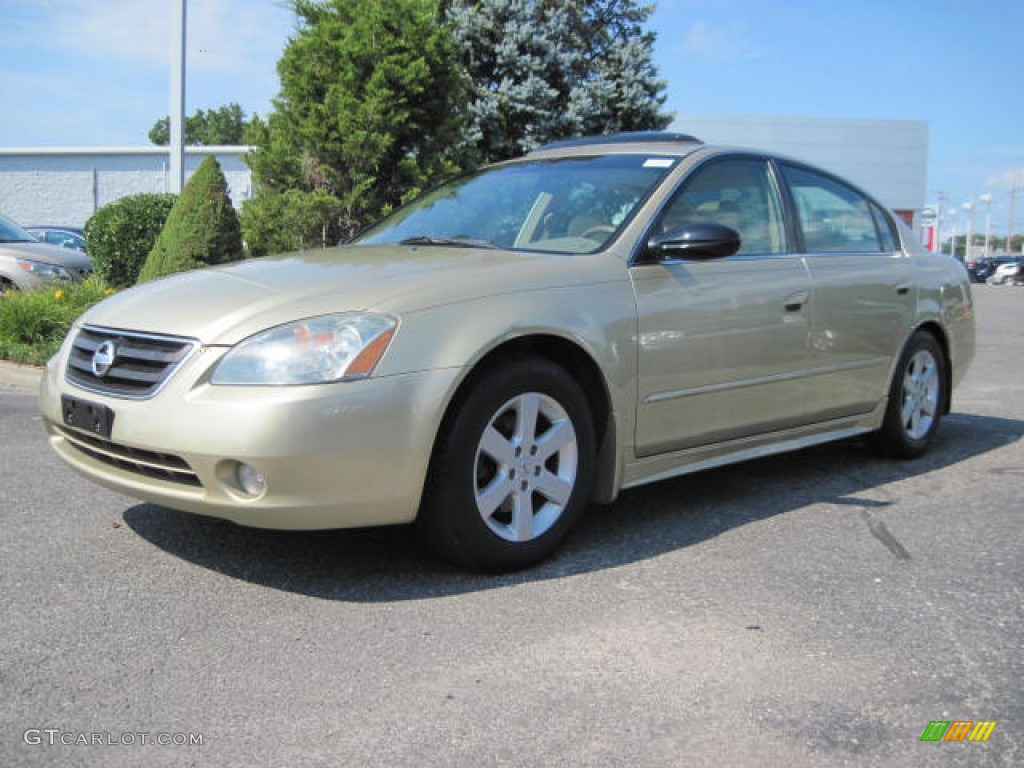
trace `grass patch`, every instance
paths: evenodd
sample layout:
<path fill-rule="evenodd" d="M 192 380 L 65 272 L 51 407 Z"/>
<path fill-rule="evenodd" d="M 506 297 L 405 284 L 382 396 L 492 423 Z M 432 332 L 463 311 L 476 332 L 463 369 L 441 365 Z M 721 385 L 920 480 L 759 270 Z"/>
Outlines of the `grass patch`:
<path fill-rule="evenodd" d="M 76 318 L 89 307 L 113 292 L 99 280 L 91 277 L 80 284 L 57 284 L 27 292 L 9 291 L 0 296 L 0 358 L 17 363 L 40 365 L 56 353 Z"/>

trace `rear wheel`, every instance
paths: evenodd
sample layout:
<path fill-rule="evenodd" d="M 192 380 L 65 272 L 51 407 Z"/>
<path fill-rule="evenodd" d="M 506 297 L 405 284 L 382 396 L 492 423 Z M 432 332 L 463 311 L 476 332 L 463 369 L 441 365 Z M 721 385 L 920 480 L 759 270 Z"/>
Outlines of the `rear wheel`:
<path fill-rule="evenodd" d="M 938 429 L 946 399 L 945 357 L 939 344 L 933 335 L 925 331 L 918 331 L 911 337 L 902 354 L 891 384 L 888 406 L 882 428 L 870 436 L 869 445 L 876 453 L 888 457 L 906 459 L 922 455 L 932 444 Z"/>
<path fill-rule="evenodd" d="M 594 429 L 585 393 L 561 368 L 544 359 L 519 358 L 491 370 L 479 378 L 448 420 L 436 446 L 417 524 L 424 538 L 445 557 L 475 568 L 499 571 L 523 568 L 549 556 L 563 541 L 587 504 L 594 464 Z"/>

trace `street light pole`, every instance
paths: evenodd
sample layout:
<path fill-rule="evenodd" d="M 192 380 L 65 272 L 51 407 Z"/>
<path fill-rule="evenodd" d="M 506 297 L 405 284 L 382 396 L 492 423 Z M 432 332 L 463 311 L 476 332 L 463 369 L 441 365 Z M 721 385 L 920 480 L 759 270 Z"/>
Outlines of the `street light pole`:
<path fill-rule="evenodd" d="M 184 156 L 183 133 L 185 93 L 185 60 L 186 14 L 186 0 L 170 0 L 171 21 L 170 71 L 169 122 L 169 141 L 170 163 L 169 192 L 180 193 L 184 183 Z"/>
<path fill-rule="evenodd" d="M 945 214 L 944 204 L 945 202 L 945 191 L 939 190 L 937 193 L 937 207 L 935 225 L 935 252 L 942 253 L 942 226 Z"/>
<path fill-rule="evenodd" d="M 985 204 L 986 217 L 985 218 L 985 234 L 983 254 L 986 258 L 991 255 L 989 251 L 990 245 L 991 210 L 992 196 L 989 192 L 978 197 L 980 201 Z"/>
<path fill-rule="evenodd" d="M 957 213 L 956 207 L 950 207 L 945 215 L 950 221 L 949 225 L 950 233 L 950 254 L 954 259 L 957 258 L 956 245 L 956 226 L 953 221 Z"/>
<path fill-rule="evenodd" d="M 973 201 L 962 203 L 962 207 L 967 216 L 967 224 L 964 261 L 966 262 L 971 260 L 970 252 L 973 233 Z"/>
<path fill-rule="evenodd" d="M 1006 239 L 1006 254 L 1012 253 L 1011 241 L 1014 233 L 1014 224 L 1015 202 L 1018 192 L 1018 187 L 1019 171 L 1015 170 L 1012 175 L 1011 188 L 1009 198 L 1009 204 L 1008 219 Z"/>

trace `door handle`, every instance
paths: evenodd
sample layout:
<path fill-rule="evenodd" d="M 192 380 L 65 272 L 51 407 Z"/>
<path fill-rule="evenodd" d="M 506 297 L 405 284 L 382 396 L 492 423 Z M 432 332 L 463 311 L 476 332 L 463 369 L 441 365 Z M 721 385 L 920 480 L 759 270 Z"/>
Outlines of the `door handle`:
<path fill-rule="evenodd" d="M 807 303 L 810 297 L 810 292 L 806 290 L 802 290 L 787 296 L 784 302 L 784 307 L 787 312 L 796 312 L 801 310 Z"/>
<path fill-rule="evenodd" d="M 896 285 L 896 292 L 900 295 L 907 295 L 909 292 L 912 285 L 908 283 Z"/>

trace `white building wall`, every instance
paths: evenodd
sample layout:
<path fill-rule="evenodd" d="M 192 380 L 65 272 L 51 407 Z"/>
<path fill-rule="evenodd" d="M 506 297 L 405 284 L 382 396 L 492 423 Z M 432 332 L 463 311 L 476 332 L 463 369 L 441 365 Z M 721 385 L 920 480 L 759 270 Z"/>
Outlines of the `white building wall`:
<path fill-rule="evenodd" d="M 709 144 L 728 144 L 780 153 L 814 164 L 848 179 L 880 199 L 883 203 L 896 210 L 917 211 L 925 206 L 927 182 L 928 125 L 926 121 L 699 115 L 678 115 L 670 130 L 691 134 Z"/>
<path fill-rule="evenodd" d="M 819 165 L 859 184 L 894 210 L 918 211 L 926 204 L 928 125 L 922 121 L 695 115 L 679 116 L 670 130 L 693 134 L 707 143 L 728 144 L 781 153 Z M 0 149 L 0 212 L 23 224 L 58 224 L 80 226 L 100 207 L 125 195 L 146 192 L 164 192 L 168 189 L 169 159 L 167 147 L 148 147 Z M 186 147 L 186 177 L 194 171 L 207 153 L 216 155 L 223 169 L 236 207 L 253 194 L 251 174 L 242 157 L 253 147 Z"/>
<path fill-rule="evenodd" d="M 0 148 L 0 212 L 22 225 L 46 224 L 80 226 L 99 208 L 124 196 L 140 193 L 163 193 L 169 189 L 169 161 L 167 148 L 149 147 L 74 148 Z M 243 146 L 225 147 L 191 147 L 186 149 L 186 180 L 208 154 L 215 155 L 223 170 L 233 203 L 237 207 L 252 194 L 251 172 L 242 157 L 252 148 Z"/>

